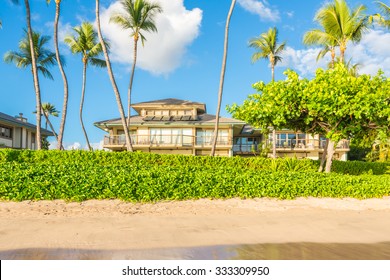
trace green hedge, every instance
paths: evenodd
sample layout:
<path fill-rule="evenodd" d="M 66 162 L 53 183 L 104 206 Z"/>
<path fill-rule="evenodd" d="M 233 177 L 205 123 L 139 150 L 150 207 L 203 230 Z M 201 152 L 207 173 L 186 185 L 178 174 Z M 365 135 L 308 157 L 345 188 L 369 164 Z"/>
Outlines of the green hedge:
<path fill-rule="evenodd" d="M 0 199 L 22 201 L 20 200 L 62 199 L 70 201 L 81 201 L 91 199 L 121 199 L 127 201 L 144 201 L 177 200 L 204 198 L 224 198 L 239 197 L 243 198 L 264 197 L 271 197 L 283 199 L 312 196 L 317 197 L 347 197 L 364 198 L 388 196 L 390 192 L 390 176 L 365 174 L 357 176 L 350 175 L 317 173 L 318 162 L 307 160 L 279 159 L 247 158 L 198 157 L 133 153 L 88 152 L 82 151 L 26 151 L 0 150 Z"/>

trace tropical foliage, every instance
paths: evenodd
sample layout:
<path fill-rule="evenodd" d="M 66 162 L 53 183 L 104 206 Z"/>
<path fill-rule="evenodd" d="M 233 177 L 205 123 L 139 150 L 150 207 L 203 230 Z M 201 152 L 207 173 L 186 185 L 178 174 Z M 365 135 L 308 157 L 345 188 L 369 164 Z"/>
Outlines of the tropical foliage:
<path fill-rule="evenodd" d="M 342 197 L 367 198 L 388 196 L 390 192 L 390 175 L 374 175 L 371 168 L 379 164 L 358 163 L 358 168 L 364 165 L 365 173 L 360 175 L 326 174 L 316 172 L 315 162 L 286 159 L 275 160 L 256 158 L 230 158 L 200 157 L 130 153 L 120 153 L 69 151 L 22 151 L 0 150 L 0 199 L 20 201 L 24 200 L 63 199 L 69 201 L 82 201 L 90 199 L 119 199 L 127 201 L 144 201 L 177 200 L 207 198 L 227 198 L 238 197 L 243 198 L 266 197 L 285 199 L 292 199 L 298 197 Z M 352 162 L 348 170 L 354 170 Z M 278 169 L 275 163 L 284 167 Z"/>

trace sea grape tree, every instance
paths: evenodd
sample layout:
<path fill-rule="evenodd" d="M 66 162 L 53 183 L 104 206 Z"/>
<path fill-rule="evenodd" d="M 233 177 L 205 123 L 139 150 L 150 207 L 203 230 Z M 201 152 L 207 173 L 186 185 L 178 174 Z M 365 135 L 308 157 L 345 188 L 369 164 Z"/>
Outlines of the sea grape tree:
<path fill-rule="evenodd" d="M 266 131 L 267 127 L 286 128 L 314 134 L 322 134 L 330 139 L 327 151 L 327 157 L 325 171 L 330 173 L 333 156 L 336 144 L 342 139 L 347 139 L 353 137 L 362 137 L 371 130 L 381 128 L 388 128 L 390 119 L 390 80 L 380 72 L 375 76 L 363 75 L 357 77 L 350 75 L 347 68 L 342 64 L 336 64 L 334 68 L 326 70 L 318 69 L 313 79 L 301 79 L 297 73 L 291 70 L 285 72 L 286 80 L 267 84 L 260 82 L 252 86 L 259 92 L 249 96 L 242 105 L 233 104 L 226 109 L 236 118 L 243 120 L 258 128 L 262 128 Z"/>

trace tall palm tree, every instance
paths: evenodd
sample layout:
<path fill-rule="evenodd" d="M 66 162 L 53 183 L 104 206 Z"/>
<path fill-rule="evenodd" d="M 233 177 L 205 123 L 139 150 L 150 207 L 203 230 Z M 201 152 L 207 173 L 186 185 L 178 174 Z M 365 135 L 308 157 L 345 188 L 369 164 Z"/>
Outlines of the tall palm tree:
<path fill-rule="evenodd" d="M 133 61 L 129 84 L 128 89 L 128 126 L 130 125 L 131 101 L 131 94 L 134 76 L 135 68 L 137 60 L 137 54 L 138 42 L 140 38 L 143 46 L 146 39 L 144 32 L 157 32 L 157 28 L 155 24 L 155 18 L 156 14 L 161 13 L 162 9 L 160 5 L 156 3 L 151 3 L 147 0 L 122 0 L 121 4 L 125 12 L 126 13 L 118 13 L 111 16 L 110 21 L 114 22 L 120 26 L 124 29 L 130 29 L 130 36 L 133 37 L 134 46 L 133 47 Z"/>
<path fill-rule="evenodd" d="M 112 85 L 121 119 L 122 124 L 125 134 L 126 145 L 127 151 L 133 152 L 133 148 L 131 144 L 130 134 L 129 133 L 129 129 L 126 123 L 126 120 L 122 102 L 121 99 L 120 93 L 118 89 L 114 75 L 112 69 L 111 64 L 106 45 L 104 44 L 104 40 L 102 35 L 100 23 L 100 4 L 99 0 L 96 0 L 95 3 L 96 24 L 99 38 L 101 44 L 105 59 L 107 67 L 108 74 Z"/>
<path fill-rule="evenodd" d="M 58 45 L 58 26 L 60 14 L 61 6 L 61 0 L 55 0 L 56 8 L 54 26 L 54 44 L 56 56 L 57 62 L 58 60 L 58 65 L 63 81 L 63 86 L 64 96 L 62 114 L 59 133 L 57 147 L 57 149 L 62 149 L 62 145 L 65 127 L 66 117 L 67 116 L 68 98 L 69 93 L 68 92 L 68 83 L 66 74 L 64 70 L 63 65 L 60 58 L 60 53 Z M 52 2 L 49 0 L 47 0 L 47 4 L 48 3 Z"/>
<path fill-rule="evenodd" d="M 263 33 L 258 37 L 254 38 L 249 41 L 249 46 L 257 50 L 259 50 L 252 55 L 252 63 L 256 62 L 261 59 L 268 59 L 270 62 L 272 78 L 272 83 L 275 79 L 275 67 L 277 63 L 283 61 L 281 56 L 286 46 L 286 41 L 278 45 L 278 31 L 276 27 L 269 29 L 267 33 Z M 273 129 L 273 158 L 276 158 L 276 131 L 277 130 Z"/>
<path fill-rule="evenodd" d="M 349 41 L 356 43 L 360 41 L 364 33 L 368 30 L 369 22 L 369 17 L 365 15 L 366 6 L 360 5 L 356 8 L 352 10 L 345 0 L 334 0 L 334 2 L 325 4 L 315 15 L 315 19 L 323 28 L 322 35 L 320 31 L 316 36 L 312 36 L 311 41 L 309 37 L 306 43 L 315 43 L 321 45 L 329 45 L 338 46 L 340 51 L 340 61 L 344 63 L 345 53 Z"/>
<path fill-rule="evenodd" d="M 88 22 L 84 22 L 79 26 L 75 27 L 73 30 L 77 33 L 76 36 L 68 36 L 63 40 L 69 45 L 70 49 L 73 54 L 82 54 L 83 71 L 81 100 L 80 104 L 79 115 L 81 126 L 86 139 L 87 145 L 89 150 L 92 151 L 88 136 L 84 126 L 82 113 L 83 111 L 84 101 L 86 82 L 86 73 L 88 64 L 99 67 L 106 67 L 106 62 L 98 57 L 103 52 L 101 44 L 98 40 L 97 35 L 93 28 L 92 24 Z"/>
<path fill-rule="evenodd" d="M 31 25 L 31 13 L 30 9 L 29 0 L 24 0 L 25 3 L 26 13 L 27 32 L 28 36 L 30 51 L 31 62 L 34 85 L 36 100 L 36 108 L 37 112 L 41 112 L 41 97 L 39 81 L 37 65 L 34 48 L 33 39 L 33 31 Z M 40 129 L 41 129 L 41 114 L 36 114 L 36 125 L 37 127 L 36 132 L 36 136 L 37 150 L 41 150 L 42 146 L 41 144 L 42 140 Z M 13 2 L 18 3 L 18 0 L 13 0 Z"/>
<path fill-rule="evenodd" d="M 230 8 L 227 17 L 225 29 L 224 48 L 220 78 L 219 90 L 218 95 L 218 101 L 216 113 L 216 118 L 214 131 L 213 138 L 211 153 L 211 156 L 214 156 L 217 142 L 219 125 L 219 117 L 222 100 L 224 81 L 225 74 L 228 49 L 229 28 L 230 22 L 231 17 L 235 7 L 236 0 L 232 0 Z"/>

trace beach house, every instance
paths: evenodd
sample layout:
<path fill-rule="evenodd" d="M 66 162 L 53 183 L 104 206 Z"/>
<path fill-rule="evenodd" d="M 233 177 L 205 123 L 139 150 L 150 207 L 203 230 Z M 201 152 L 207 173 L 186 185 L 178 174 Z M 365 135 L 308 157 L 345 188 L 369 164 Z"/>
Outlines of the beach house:
<path fill-rule="evenodd" d="M 28 149 L 36 150 L 36 125 L 27 122 L 27 120 L 20 112 L 19 116 L 13 117 L 4 113 L 0 112 L 0 148 Z M 53 136 L 52 132 L 45 129 L 41 129 L 41 133 L 43 137 Z"/>
<path fill-rule="evenodd" d="M 134 150 L 146 152 L 170 154 L 210 155 L 216 115 L 207 114 L 206 104 L 198 102 L 169 98 L 169 99 L 158 100 L 133 104 L 132 107 L 138 114 L 131 117 L 129 129 Z M 261 132 L 242 121 L 231 118 L 221 117 L 216 148 L 216 155 L 223 156 L 253 156 L 258 154 L 263 146 L 272 146 L 272 133 L 267 138 Z M 318 159 L 322 154 L 325 143 L 325 138 L 319 135 L 313 135 L 287 130 L 279 130 L 276 134 L 277 157 L 292 157 Z M 104 138 L 104 148 L 116 151 L 126 150 L 124 131 L 120 118 L 96 122 L 94 125 L 108 133 Z M 335 154 L 335 159 L 346 160 L 349 149 L 349 141 L 343 140 L 338 143 Z"/>

